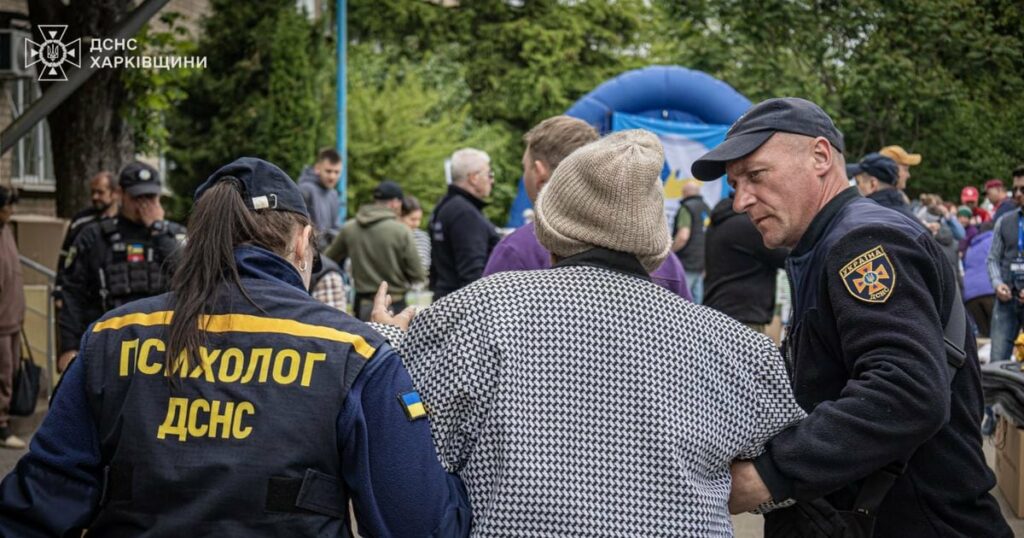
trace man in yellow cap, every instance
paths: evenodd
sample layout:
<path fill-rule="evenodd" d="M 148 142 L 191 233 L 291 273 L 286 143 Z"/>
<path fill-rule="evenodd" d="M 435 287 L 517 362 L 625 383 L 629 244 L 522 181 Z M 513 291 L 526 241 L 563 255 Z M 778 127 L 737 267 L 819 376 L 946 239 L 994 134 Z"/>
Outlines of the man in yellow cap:
<path fill-rule="evenodd" d="M 909 166 L 915 166 L 921 163 L 922 158 L 921 154 L 914 154 L 908 153 L 903 147 L 896 145 L 890 145 L 880 150 L 879 153 L 896 161 L 899 169 L 899 174 L 897 186 L 898 190 L 905 191 L 907 181 L 911 176 L 909 170 Z"/>

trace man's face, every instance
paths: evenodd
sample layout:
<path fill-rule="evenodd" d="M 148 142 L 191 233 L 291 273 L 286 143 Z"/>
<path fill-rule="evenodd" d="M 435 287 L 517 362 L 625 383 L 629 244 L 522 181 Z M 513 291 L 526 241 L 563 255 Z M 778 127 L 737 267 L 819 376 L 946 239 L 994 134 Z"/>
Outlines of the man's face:
<path fill-rule="evenodd" d="M 1006 193 L 1003 187 L 993 187 L 986 190 L 986 196 L 989 201 L 993 204 L 998 204 L 1006 197 Z M 1016 186 L 1016 180 L 1013 185 Z M 1016 194 L 1015 197 L 1016 200 Z"/>
<path fill-rule="evenodd" d="M 777 133 L 755 152 L 744 158 L 727 163 L 728 182 L 736 191 L 733 207 L 736 212 L 747 213 L 761 234 L 765 244 L 768 248 L 794 247 L 807 229 L 817 212 L 822 183 L 821 164 L 817 164 L 814 148 L 817 142 L 824 140 Z"/>
<path fill-rule="evenodd" d="M 481 199 L 487 198 L 491 193 L 494 181 L 493 171 L 488 163 L 482 169 L 469 175 L 468 181 L 475 195 Z"/>
<path fill-rule="evenodd" d="M 901 191 L 906 189 L 907 180 L 911 177 L 908 165 L 898 164 L 898 175 L 897 188 Z"/>
<path fill-rule="evenodd" d="M 9 203 L 0 208 L 0 224 L 6 225 L 11 219 L 14 213 L 15 208 L 15 204 Z"/>
<path fill-rule="evenodd" d="M 877 185 L 873 177 L 867 174 L 862 173 L 855 176 L 855 179 L 857 187 L 862 196 L 868 196 L 877 190 Z"/>
<path fill-rule="evenodd" d="M 1014 201 L 1018 207 L 1024 207 L 1024 176 L 1020 176 L 1018 177 L 1014 177 L 1012 182 L 1013 188 L 1013 197 Z"/>
<path fill-rule="evenodd" d="M 110 182 L 105 176 L 99 176 L 93 178 L 90 182 L 91 202 L 93 207 L 98 211 L 104 211 L 114 203 L 115 197 L 115 190 L 111 187 Z"/>
<path fill-rule="evenodd" d="M 154 194 L 149 194 L 137 196 L 131 196 L 123 191 L 120 191 L 122 203 L 121 211 L 125 218 L 134 222 L 142 222 L 142 212 L 147 206 L 160 204 L 158 195 Z"/>
<path fill-rule="evenodd" d="M 314 169 L 322 185 L 328 189 L 333 189 L 338 184 L 342 168 L 342 162 L 332 163 L 328 160 L 321 160 L 314 165 Z"/>
<path fill-rule="evenodd" d="M 531 203 L 535 203 L 539 191 L 550 177 L 550 173 L 544 165 L 532 157 L 528 147 L 524 152 L 522 160 L 524 184 L 529 199 Z"/>
<path fill-rule="evenodd" d="M 963 202 L 965 206 L 971 209 L 975 209 L 978 205 L 976 200 L 968 200 Z"/>

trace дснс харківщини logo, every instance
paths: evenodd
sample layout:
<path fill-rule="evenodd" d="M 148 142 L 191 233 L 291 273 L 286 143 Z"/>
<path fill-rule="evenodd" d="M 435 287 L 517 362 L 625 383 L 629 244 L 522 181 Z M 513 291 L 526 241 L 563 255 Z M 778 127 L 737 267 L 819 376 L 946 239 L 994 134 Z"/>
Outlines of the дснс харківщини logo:
<path fill-rule="evenodd" d="M 67 63 L 75 67 L 80 67 L 81 59 L 81 40 L 77 39 L 67 44 L 63 43 L 62 39 L 67 30 L 67 25 L 38 25 L 37 28 L 43 39 L 40 44 L 28 39 L 25 40 L 25 64 L 27 68 L 40 62 L 38 81 L 66 81 L 67 77 L 63 65 Z"/>

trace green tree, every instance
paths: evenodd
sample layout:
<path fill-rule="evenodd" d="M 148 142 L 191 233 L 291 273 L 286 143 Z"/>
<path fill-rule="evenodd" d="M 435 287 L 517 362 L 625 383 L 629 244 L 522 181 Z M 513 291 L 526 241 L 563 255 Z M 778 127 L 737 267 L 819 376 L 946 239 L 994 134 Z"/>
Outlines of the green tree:
<path fill-rule="evenodd" d="M 208 68 L 190 80 L 186 90 L 188 97 L 178 105 L 170 123 L 170 158 L 175 166 L 170 178 L 173 189 L 183 197 L 179 213 L 189 204 L 189 195 L 199 183 L 219 167 L 241 156 L 255 156 L 274 162 L 293 177 L 314 158 L 318 144 L 323 142 L 324 125 L 332 120 L 333 109 L 325 109 L 324 72 L 333 69 L 331 48 L 320 27 L 297 10 L 293 0 L 265 0 L 258 2 L 236 2 L 229 0 L 212 0 L 210 15 L 202 21 L 203 33 L 197 48 L 208 57 Z"/>
<path fill-rule="evenodd" d="M 466 100 L 469 91 L 461 84 L 460 67 L 437 54 L 423 63 L 400 59 L 395 49 L 381 50 L 376 46 L 356 45 L 349 49 L 349 145 L 348 149 L 349 213 L 354 214 L 360 204 L 370 201 L 373 187 L 382 179 L 392 179 L 400 183 L 405 191 L 420 198 L 427 215 L 446 190 L 443 162 L 455 150 L 466 146 L 478 147 L 494 155 L 513 144 L 508 133 L 499 128 L 480 125 L 469 118 Z M 497 207 L 507 207 L 515 193 L 503 184 L 492 196 Z M 490 209 L 489 217 L 499 218 L 498 210 Z"/>
<path fill-rule="evenodd" d="M 924 154 L 923 164 L 914 168 L 910 190 L 938 192 L 954 200 L 963 184 L 978 184 L 988 177 L 1006 176 L 1010 168 L 1024 157 L 1018 141 L 1024 134 L 1024 102 L 1017 98 L 1024 89 L 1024 6 L 1011 1 L 967 2 L 956 0 L 921 0 L 898 3 L 870 0 L 827 2 L 774 0 L 756 3 L 757 16 L 750 16 L 755 4 L 741 0 L 663 0 L 654 6 L 666 13 L 663 33 L 668 39 L 656 43 L 656 53 L 668 61 L 703 70 L 726 81 L 755 102 L 770 97 L 789 95 L 808 98 L 822 105 L 831 114 L 847 137 L 847 158 L 854 159 L 891 143 Z"/>
<path fill-rule="evenodd" d="M 54 160 L 54 171 L 57 187 L 56 197 L 57 215 L 67 218 L 89 202 L 89 188 L 86 179 L 92 174 L 101 170 L 117 171 L 140 152 L 160 150 L 165 142 L 164 115 L 173 102 L 181 98 L 180 83 L 187 76 L 188 70 L 172 70 L 112 69 L 100 69 L 48 116 Z M 86 38 L 108 38 L 116 27 L 135 7 L 131 0 L 79 0 L 70 5 L 60 0 L 33 0 L 27 3 L 32 26 L 48 24 L 68 25 L 64 42 L 82 38 L 83 67 L 89 66 L 92 55 Z M 185 41 L 174 25 L 175 15 L 163 15 L 170 30 L 157 32 L 145 28 L 135 37 L 148 53 L 158 54 L 181 52 Z M 66 82 L 41 82 L 42 90 Z"/>
<path fill-rule="evenodd" d="M 502 144 L 489 150 L 497 177 L 488 214 L 495 222 L 503 223 L 521 172 L 522 134 L 542 119 L 565 111 L 573 102 L 605 80 L 624 71 L 645 65 L 649 60 L 651 18 L 656 15 L 644 0 L 581 0 L 570 2 L 555 0 L 533 0 L 516 4 L 502 0 L 471 0 L 460 2 L 457 7 L 445 7 L 429 2 L 353 0 L 349 3 L 350 34 L 354 40 L 383 51 L 390 59 L 397 50 L 397 61 L 451 65 L 440 85 L 429 71 L 420 76 L 431 87 L 464 95 L 470 124 L 487 127 Z M 358 68 L 350 64 L 350 74 Z"/>

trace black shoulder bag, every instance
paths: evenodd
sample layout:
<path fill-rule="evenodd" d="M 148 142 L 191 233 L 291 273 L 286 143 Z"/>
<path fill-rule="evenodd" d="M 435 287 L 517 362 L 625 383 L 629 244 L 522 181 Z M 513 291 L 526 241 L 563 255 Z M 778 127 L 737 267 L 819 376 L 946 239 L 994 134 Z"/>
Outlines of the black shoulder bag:
<path fill-rule="evenodd" d="M 23 353 L 14 373 L 12 387 L 12 395 L 9 408 L 9 414 L 19 416 L 28 416 L 34 414 L 40 389 L 41 368 L 34 362 L 26 333 L 22 329 L 21 334 Z"/>

